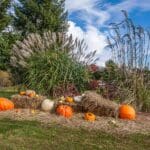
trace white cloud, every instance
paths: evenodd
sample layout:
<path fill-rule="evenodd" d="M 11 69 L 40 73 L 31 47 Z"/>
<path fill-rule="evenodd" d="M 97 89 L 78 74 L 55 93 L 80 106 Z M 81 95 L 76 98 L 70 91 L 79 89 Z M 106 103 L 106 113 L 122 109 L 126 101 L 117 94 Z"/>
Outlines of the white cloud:
<path fill-rule="evenodd" d="M 100 10 L 96 7 L 101 5 L 102 0 L 78 0 L 73 2 L 70 0 L 66 0 L 66 8 L 69 12 L 70 14 L 75 12 L 79 12 L 80 10 L 79 19 L 86 22 L 85 31 L 80 27 L 75 24 L 74 22 L 70 21 L 69 22 L 70 25 L 68 33 L 73 35 L 74 38 L 83 39 L 84 39 L 88 46 L 88 51 L 98 50 L 97 51 L 97 56 L 101 58 L 100 59 L 98 62 L 98 64 L 104 66 L 104 62 L 109 58 L 110 54 L 104 52 L 104 48 L 106 45 L 106 40 L 105 36 L 101 31 L 100 33 L 99 29 L 95 26 L 102 25 L 110 18 L 110 16 L 106 11 Z"/>
<path fill-rule="evenodd" d="M 121 10 L 125 10 L 129 12 L 133 10 L 135 8 L 139 8 L 141 12 L 142 11 L 146 11 L 150 10 L 150 1 L 148 0 L 126 0 L 122 1 L 122 2 L 115 5 L 110 6 L 108 7 L 108 11 L 112 12 L 116 12 Z"/>
<path fill-rule="evenodd" d="M 104 65 L 104 62 L 110 58 L 110 53 L 103 50 L 106 45 L 106 34 L 101 32 L 100 32 L 99 28 L 106 26 L 106 22 L 111 20 L 112 22 L 120 20 L 121 16 L 122 16 L 120 12 L 121 10 L 125 10 L 129 12 L 130 12 L 136 8 L 137 8 L 141 11 L 149 11 L 150 9 L 150 1 L 148 0 L 123 0 L 119 3 L 117 4 L 105 3 L 105 0 L 78 0 L 74 1 L 70 0 L 66 0 L 65 6 L 69 13 L 70 14 L 77 12 L 78 12 L 78 16 L 76 16 L 80 21 L 84 21 L 85 23 L 84 29 L 86 29 L 86 31 L 85 31 L 80 27 L 75 24 L 75 22 L 69 21 L 70 26 L 69 31 L 68 33 L 73 35 L 76 39 L 76 37 L 80 39 L 85 39 L 85 42 L 88 44 L 89 50 L 97 50 L 100 57 L 99 65 Z"/>
<path fill-rule="evenodd" d="M 102 10 L 98 8 L 101 5 L 102 1 L 103 0 L 78 0 L 74 1 L 70 0 L 66 0 L 65 6 L 66 8 L 70 14 L 76 12 L 82 11 L 82 13 L 80 13 L 80 19 L 86 21 L 87 23 L 92 25 L 96 23 L 97 25 L 101 25 L 105 23 L 104 22 L 108 20 L 110 16 L 109 15 L 107 12 Z"/>
<path fill-rule="evenodd" d="M 74 1 L 70 0 L 66 0 L 65 6 L 66 4 L 66 9 L 70 12 L 74 11 L 85 10 L 91 9 L 98 1 L 99 0 L 78 0 Z"/>
<path fill-rule="evenodd" d="M 100 58 L 100 59 L 97 63 L 102 66 L 104 66 L 104 63 L 107 59 L 108 61 L 108 55 L 105 51 L 104 53 L 104 48 L 106 45 L 106 40 L 105 35 L 98 30 L 98 29 L 93 26 L 88 26 L 86 27 L 86 31 L 83 31 L 81 27 L 77 26 L 74 22 L 70 21 L 69 20 L 69 25 L 70 25 L 69 29 L 68 34 L 72 34 L 74 38 L 77 38 L 81 40 L 84 39 L 88 46 L 88 51 L 92 51 L 97 50 L 97 56 L 101 57 Z M 110 54 L 109 55 L 110 57 Z"/>

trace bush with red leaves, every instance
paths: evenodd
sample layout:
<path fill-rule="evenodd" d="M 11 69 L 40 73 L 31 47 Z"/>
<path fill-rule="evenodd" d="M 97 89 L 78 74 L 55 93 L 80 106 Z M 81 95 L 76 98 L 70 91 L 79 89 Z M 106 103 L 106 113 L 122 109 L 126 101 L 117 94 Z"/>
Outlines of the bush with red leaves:
<path fill-rule="evenodd" d="M 63 96 L 65 97 L 68 96 L 72 97 L 75 96 L 80 95 L 80 94 L 77 89 L 75 85 L 70 83 L 70 84 L 65 85 L 63 84 L 58 86 L 54 88 L 53 93 L 53 97 L 55 98 Z"/>
<path fill-rule="evenodd" d="M 118 96 L 118 90 L 117 86 L 110 84 L 106 84 L 101 90 L 101 92 L 102 96 L 108 99 L 112 100 L 117 98 Z"/>
<path fill-rule="evenodd" d="M 97 72 L 99 69 L 99 68 L 96 64 L 92 64 L 88 66 L 89 71 L 93 73 Z"/>
<path fill-rule="evenodd" d="M 97 90 L 95 89 L 99 88 L 99 82 L 100 84 L 99 80 L 91 80 L 88 85 L 89 85 L 89 89 L 92 90 Z"/>

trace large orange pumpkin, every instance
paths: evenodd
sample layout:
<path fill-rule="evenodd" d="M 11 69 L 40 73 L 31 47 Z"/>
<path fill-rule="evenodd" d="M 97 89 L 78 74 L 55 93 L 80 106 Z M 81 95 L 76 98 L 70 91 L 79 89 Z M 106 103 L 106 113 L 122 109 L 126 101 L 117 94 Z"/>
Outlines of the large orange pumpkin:
<path fill-rule="evenodd" d="M 91 121 L 95 121 L 96 117 L 93 113 L 89 112 L 85 113 L 85 117 L 84 115 L 85 120 Z"/>
<path fill-rule="evenodd" d="M 9 110 L 14 108 L 14 106 L 13 102 L 9 100 L 6 98 L 1 97 L 0 100 L 0 111 L 2 111 Z"/>
<path fill-rule="evenodd" d="M 69 106 L 65 105 L 59 105 L 56 110 L 57 114 L 65 117 L 68 118 L 72 117 L 73 113 L 73 109 Z"/>
<path fill-rule="evenodd" d="M 119 109 L 119 116 L 121 119 L 125 119 L 134 120 L 136 116 L 136 114 L 135 110 L 132 106 L 128 105 L 121 105 Z"/>

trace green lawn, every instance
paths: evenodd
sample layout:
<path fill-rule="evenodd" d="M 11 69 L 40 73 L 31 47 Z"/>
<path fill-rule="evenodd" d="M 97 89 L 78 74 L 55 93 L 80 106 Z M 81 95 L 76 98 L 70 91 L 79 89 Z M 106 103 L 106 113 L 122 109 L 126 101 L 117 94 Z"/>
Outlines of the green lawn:
<path fill-rule="evenodd" d="M 0 97 L 5 97 L 10 98 L 11 96 L 12 95 L 16 93 L 17 92 L 9 92 L 5 91 L 7 92 L 3 91 L 0 91 Z"/>
<path fill-rule="evenodd" d="M 4 88 L 0 89 L 0 97 L 5 97 L 9 98 L 14 94 L 18 93 L 18 91 L 16 87 L 11 87 L 7 88 Z"/>
<path fill-rule="evenodd" d="M 89 131 L 82 129 L 74 129 L 61 126 L 54 124 L 46 125 L 42 125 L 42 124 L 38 122 L 24 121 L 15 121 L 7 119 L 2 119 L 4 120 L 0 120 L 0 150 L 68 150 L 122 150 L 148 150 L 150 145 L 150 135 L 136 134 L 129 135 L 123 136 L 121 135 L 104 133 L 100 131 Z M 1 91 L 0 96 L 4 96 L 9 98 L 14 92 L 7 92 Z"/>
<path fill-rule="evenodd" d="M 25 121 L 14 121 L 7 119 L 2 119 L 4 120 L 0 120 L 0 149 L 3 150 L 7 149 L 8 150 L 31 150 L 29 149 L 36 150 L 48 150 L 46 149 L 55 150 L 96 150 L 100 149 L 105 150 L 135 150 L 133 149 L 140 150 L 148 150 L 150 142 L 150 136 L 146 135 L 137 134 L 125 136 L 114 135 L 103 133 L 99 131 L 89 131 L 81 129 L 73 129 L 52 124 L 47 126 L 41 124 L 37 122 Z"/>

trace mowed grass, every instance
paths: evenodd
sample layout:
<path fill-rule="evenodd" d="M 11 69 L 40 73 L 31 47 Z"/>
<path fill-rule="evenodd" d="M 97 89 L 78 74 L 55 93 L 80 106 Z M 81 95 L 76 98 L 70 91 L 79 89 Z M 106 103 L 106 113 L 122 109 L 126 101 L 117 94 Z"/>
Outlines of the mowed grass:
<path fill-rule="evenodd" d="M 84 129 L 74 129 L 54 124 L 45 125 L 38 122 L 28 121 L 16 121 L 7 119 L 3 119 L 1 120 L 0 121 L 0 150 L 135 150 L 133 149 L 140 150 L 148 150 L 150 145 L 150 135 L 137 134 L 125 135 L 111 134 L 105 133 L 101 131 L 88 131 Z M 0 97 L 8 97 L 8 98 L 15 92 L 6 92 L 2 91 L 1 93 L 0 91 Z"/>
<path fill-rule="evenodd" d="M 10 97 L 14 94 L 16 94 L 16 92 L 9 92 L 5 91 L 7 92 L 3 91 L 0 91 L 0 97 L 12 98 Z"/>
<path fill-rule="evenodd" d="M 13 87 L 8 87 L 10 88 L 4 88 L 0 89 L 0 97 L 12 98 L 11 97 L 12 95 L 17 93 L 18 92 L 17 88 Z"/>
<path fill-rule="evenodd" d="M 7 149 L 8 150 L 43 150 L 98 150 L 135 150 L 133 149 L 140 150 L 148 150 L 150 145 L 150 135 L 134 134 L 126 136 L 107 134 L 109 133 L 105 133 L 98 131 L 89 131 L 82 129 L 74 129 L 61 126 L 55 124 L 47 125 L 43 125 L 37 122 L 25 121 L 15 121 L 7 119 L 2 119 L 4 120 L 0 120 L 0 149 L 3 150 Z"/>

